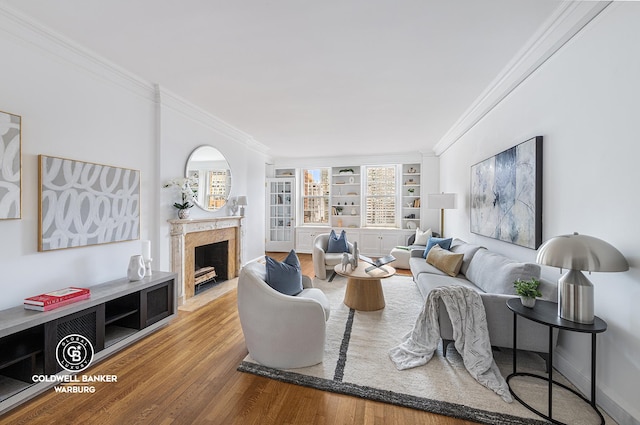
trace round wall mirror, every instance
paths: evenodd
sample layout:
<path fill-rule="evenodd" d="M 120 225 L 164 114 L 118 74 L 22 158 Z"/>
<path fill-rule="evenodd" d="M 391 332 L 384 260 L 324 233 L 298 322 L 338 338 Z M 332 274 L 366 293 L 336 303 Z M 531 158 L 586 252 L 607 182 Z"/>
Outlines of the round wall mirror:
<path fill-rule="evenodd" d="M 185 176 L 192 180 L 191 186 L 195 194 L 194 199 L 195 204 L 207 211 L 216 211 L 223 207 L 227 202 L 231 188 L 231 174 L 229 165 L 222 153 L 216 148 L 209 146 L 200 146 L 193 151 L 189 157 L 186 166 Z"/>

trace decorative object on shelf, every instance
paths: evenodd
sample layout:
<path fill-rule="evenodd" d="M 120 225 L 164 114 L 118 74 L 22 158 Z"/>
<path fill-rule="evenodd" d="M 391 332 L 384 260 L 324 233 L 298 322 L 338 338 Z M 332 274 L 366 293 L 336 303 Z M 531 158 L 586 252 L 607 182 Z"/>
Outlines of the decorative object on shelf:
<path fill-rule="evenodd" d="M 81 300 L 90 299 L 90 288 L 68 287 L 66 288 L 42 294 L 24 299 L 24 308 L 26 309 L 40 311 L 49 311 Z"/>
<path fill-rule="evenodd" d="M 229 208 L 230 214 L 231 216 L 235 216 L 237 214 L 239 206 L 238 207 L 238 202 L 236 197 L 232 197 L 234 198 L 230 198 L 229 203 Z M 276 202 L 277 205 L 280 202 Z"/>
<path fill-rule="evenodd" d="M 440 209 L 440 234 L 444 239 L 444 209 L 455 209 L 455 193 L 441 193 L 439 194 L 427 194 L 427 207 L 431 209 Z"/>
<path fill-rule="evenodd" d="M 506 150 L 471 167 L 471 232 L 536 250 L 542 242 L 542 136 L 537 136 Z"/>
<path fill-rule="evenodd" d="M 412 185 L 416 184 L 413 178 L 408 179 L 405 183 L 405 185 Z"/>
<path fill-rule="evenodd" d="M 193 177 L 186 177 L 182 178 L 178 178 L 167 181 L 163 186 L 163 188 L 169 188 L 174 190 L 178 189 L 180 193 L 182 202 L 176 202 L 172 205 L 178 210 L 178 217 L 181 219 L 188 219 L 190 214 L 188 210 L 194 206 L 194 198 L 197 197 L 197 193 L 193 189 L 193 185 L 198 184 Z"/>
<path fill-rule="evenodd" d="M 357 211 L 356 208 L 352 208 L 351 211 L 351 215 L 357 215 Z"/>
<path fill-rule="evenodd" d="M 545 242 L 538 250 L 537 263 L 560 268 L 561 274 L 563 269 L 568 269 L 567 273 L 558 280 L 558 314 L 561 318 L 578 323 L 589 324 L 594 324 L 594 292 L 593 285 L 581 271 L 598 272 L 616 272 L 627 271 L 629 267 L 627 260 L 615 247 L 600 239 L 590 236 L 574 233 L 570 235 L 563 235 L 554 237 Z"/>
<path fill-rule="evenodd" d="M 533 278 L 527 281 L 519 279 L 514 282 L 514 285 L 516 294 L 520 296 L 523 306 L 530 308 L 534 307 L 536 300 L 536 298 L 542 296 L 542 292 L 538 289 L 540 283 L 537 279 Z"/>
<path fill-rule="evenodd" d="M 140 171 L 42 155 L 39 155 L 39 225 L 38 251 L 47 251 L 59 249 L 133 240 L 139 239 L 140 219 Z"/>
<path fill-rule="evenodd" d="M 407 171 L 407 173 L 412 174 L 416 173 L 417 171 L 414 167 L 410 167 Z"/>
<path fill-rule="evenodd" d="M 415 190 L 415 188 L 408 188 L 407 191 L 409 194 L 409 195 L 413 195 Z"/>
<path fill-rule="evenodd" d="M 337 215 L 342 215 L 343 211 L 343 207 L 337 206 L 339 207 L 335 207 L 335 208 Z"/>
<path fill-rule="evenodd" d="M 127 274 L 129 281 L 138 281 L 143 279 L 145 275 L 145 266 L 142 255 L 133 255 L 130 259 Z"/>
<path fill-rule="evenodd" d="M 348 178 L 350 179 L 348 180 L 350 184 L 354 184 L 355 182 L 355 178 L 352 176 Z"/>
<path fill-rule="evenodd" d="M 243 195 L 237 197 L 237 205 L 239 206 L 239 210 L 240 216 L 244 216 L 245 212 L 245 208 L 248 204 L 247 201 L 247 197 Z"/>
<path fill-rule="evenodd" d="M 337 227 L 341 227 L 343 226 L 343 222 L 341 218 L 340 217 L 337 221 Z"/>
<path fill-rule="evenodd" d="M 0 111 L 0 171 L 0 189 L 0 219 L 21 219 L 21 117 L 16 115 Z"/>
<path fill-rule="evenodd" d="M 152 275 L 151 264 L 152 260 L 151 255 L 151 242 L 148 240 L 144 240 L 141 242 L 142 246 L 142 255 L 145 267 L 145 276 L 150 276 Z"/>
<path fill-rule="evenodd" d="M 339 174 L 354 174 L 354 170 L 351 168 L 347 168 L 339 170 Z"/>
<path fill-rule="evenodd" d="M 406 224 L 406 228 L 412 230 L 416 229 L 417 226 L 415 222 L 411 221 L 408 221 Z"/>
<path fill-rule="evenodd" d="M 348 192 L 347 195 L 350 196 L 356 196 L 359 195 L 355 192 Z"/>

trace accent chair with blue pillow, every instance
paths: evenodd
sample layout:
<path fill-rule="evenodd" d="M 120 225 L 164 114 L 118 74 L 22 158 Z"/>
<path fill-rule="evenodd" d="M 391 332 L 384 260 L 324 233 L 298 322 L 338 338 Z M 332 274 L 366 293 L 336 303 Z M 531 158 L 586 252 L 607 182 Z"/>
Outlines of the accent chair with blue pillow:
<path fill-rule="evenodd" d="M 336 265 L 341 263 L 344 252 L 348 252 L 353 254 L 353 244 L 347 241 L 346 233 L 343 229 L 339 237 L 332 229 L 331 233 L 317 235 L 313 244 L 312 258 L 314 267 L 314 271 L 317 278 L 327 280 L 327 269 L 332 271 L 330 282 L 335 275 L 333 270 Z M 330 252 L 330 241 L 332 238 L 331 247 L 335 252 Z"/>
<path fill-rule="evenodd" d="M 346 234 L 346 233 L 343 229 L 338 237 L 333 229 L 332 229 L 329 235 L 329 237 L 327 249 L 327 253 L 340 253 L 349 252 L 348 244 Z"/>
<path fill-rule="evenodd" d="M 330 314 L 330 302 L 319 288 L 314 288 L 310 278 L 292 272 L 291 264 L 281 267 L 284 262 L 275 265 L 278 284 L 285 288 L 296 288 L 300 281 L 303 289 L 295 295 L 288 295 L 277 290 L 267 283 L 268 278 L 274 279 L 274 270 L 266 271 L 269 266 L 258 261 L 252 261 L 241 269 L 238 280 L 237 299 L 239 317 L 247 348 L 252 359 L 265 366 L 282 369 L 306 367 L 322 362 L 324 352 L 326 332 L 326 323 Z M 287 261 L 292 262 L 290 257 Z"/>

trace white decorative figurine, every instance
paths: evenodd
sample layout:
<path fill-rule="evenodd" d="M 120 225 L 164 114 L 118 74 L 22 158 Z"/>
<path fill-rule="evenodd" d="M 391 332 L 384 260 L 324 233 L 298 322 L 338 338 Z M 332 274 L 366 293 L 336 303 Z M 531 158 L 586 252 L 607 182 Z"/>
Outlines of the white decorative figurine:
<path fill-rule="evenodd" d="M 341 263 L 342 265 L 342 271 L 345 272 L 346 272 L 347 266 L 351 264 L 350 260 L 349 255 L 346 251 L 343 255 Z"/>

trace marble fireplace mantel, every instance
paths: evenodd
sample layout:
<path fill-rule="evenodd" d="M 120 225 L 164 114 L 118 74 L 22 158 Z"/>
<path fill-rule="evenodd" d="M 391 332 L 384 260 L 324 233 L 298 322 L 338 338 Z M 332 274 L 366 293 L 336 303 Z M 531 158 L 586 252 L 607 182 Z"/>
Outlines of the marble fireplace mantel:
<path fill-rule="evenodd" d="M 241 224 L 242 216 L 223 217 L 192 219 L 177 219 L 167 220 L 170 224 L 172 271 L 178 274 L 179 302 L 183 302 L 194 295 L 194 255 L 195 247 L 228 240 L 228 264 L 229 278 L 236 277 L 240 271 L 241 239 Z"/>

